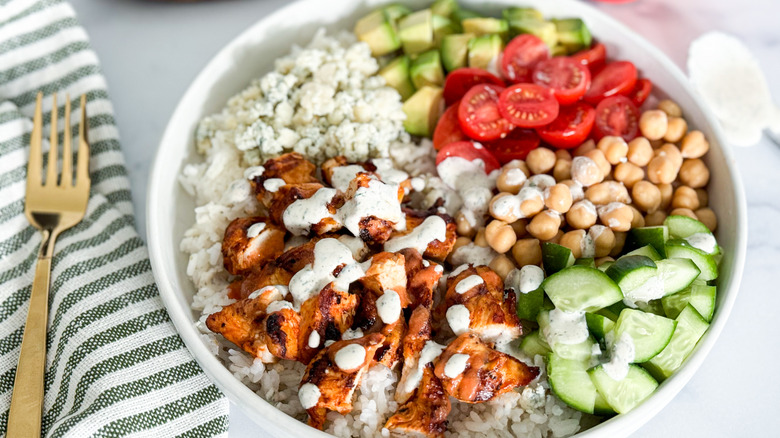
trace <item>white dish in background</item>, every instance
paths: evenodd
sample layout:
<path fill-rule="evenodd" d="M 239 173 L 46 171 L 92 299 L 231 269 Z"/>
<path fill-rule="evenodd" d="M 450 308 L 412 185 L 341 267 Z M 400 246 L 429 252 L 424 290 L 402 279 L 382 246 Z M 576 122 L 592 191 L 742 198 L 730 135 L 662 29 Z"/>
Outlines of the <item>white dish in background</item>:
<path fill-rule="evenodd" d="M 272 436 L 328 436 L 282 413 L 241 383 L 206 346 L 194 324 L 198 315 L 189 307 L 195 290 L 186 274 L 187 256 L 178 250 L 184 231 L 194 223 L 194 202 L 179 185 L 178 176 L 184 164 L 199 160 L 194 144 L 195 127 L 201 118 L 220 110 L 231 96 L 245 88 L 251 80 L 272 69 L 274 60 L 288 52 L 293 44 L 305 44 L 319 27 L 325 27 L 330 31 L 352 28 L 356 20 L 386 1 L 344 0 L 336 2 L 306 0 L 294 3 L 262 19 L 221 50 L 201 72 L 182 98 L 166 128 L 150 175 L 147 212 L 149 254 L 160 293 L 172 320 L 188 348 L 210 378 L 249 416 Z M 652 80 L 661 96 L 671 96 L 681 106 L 689 124 L 704 132 L 712 145 L 706 160 L 711 170 L 710 204 L 719 217 L 718 241 L 724 249 L 715 315 L 708 331 L 682 369 L 661 385 L 653 396 L 629 413 L 616 417 L 576 436 L 581 437 L 613 437 L 626 436 L 639 428 L 665 406 L 686 384 L 702 363 L 724 327 L 737 295 L 745 258 L 747 238 L 747 218 L 744 194 L 731 151 L 727 149 L 715 119 L 692 90 L 682 72 L 662 53 L 627 27 L 581 2 L 570 0 L 493 0 L 489 2 L 474 0 L 458 0 L 464 7 L 496 15 L 505 7 L 521 5 L 536 7 L 549 17 L 579 17 L 585 20 L 595 37 L 606 45 L 611 58 L 623 58 L 632 61 L 644 76 Z"/>

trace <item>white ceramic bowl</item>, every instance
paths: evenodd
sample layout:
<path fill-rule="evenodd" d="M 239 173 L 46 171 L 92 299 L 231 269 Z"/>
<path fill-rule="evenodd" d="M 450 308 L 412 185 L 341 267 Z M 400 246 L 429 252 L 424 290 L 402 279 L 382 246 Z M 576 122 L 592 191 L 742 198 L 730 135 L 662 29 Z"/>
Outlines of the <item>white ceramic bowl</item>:
<path fill-rule="evenodd" d="M 184 163 L 198 161 L 193 136 L 196 125 L 202 117 L 220 110 L 231 96 L 246 87 L 252 79 L 272 69 L 274 60 L 289 51 L 291 46 L 308 42 L 317 28 L 324 26 L 330 30 L 352 29 L 354 21 L 384 1 L 348 0 L 332 1 L 307 0 L 294 3 L 263 19 L 240 35 L 217 54 L 192 83 L 176 109 L 168 125 L 158 151 L 149 182 L 147 214 L 149 251 L 154 272 L 162 298 L 174 323 L 187 346 L 208 375 L 232 400 L 272 436 L 327 436 L 280 412 L 239 382 L 217 358 L 210 353 L 194 325 L 198 315 L 189 307 L 195 289 L 186 275 L 187 257 L 178 250 L 184 231 L 194 223 L 193 201 L 178 184 L 177 177 Z M 464 7 L 496 15 L 507 6 L 528 5 L 538 8 L 547 16 L 571 16 L 583 18 L 595 36 L 606 45 L 611 57 L 632 60 L 645 77 L 651 78 L 659 92 L 673 97 L 681 106 L 689 124 L 703 131 L 713 147 L 706 158 L 712 172 L 710 204 L 719 217 L 718 241 L 724 249 L 715 315 L 709 330 L 681 370 L 662 384 L 653 396 L 628 414 L 618 416 L 578 436 L 584 437 L 603 436 L 614 437 L 625 436 L 636 430 L 669 403 L 698 369 L 723 329 L 737 294 L 744 264 L 747 238 L 746 208 L 743 191 L 733 158 L 713 117 L 692 90 L 682 72 L 661 52 L 628 28 L 581 2 L 570 0 L 494 0 L 487 2 L 476 0 L 459 0 Z"/>

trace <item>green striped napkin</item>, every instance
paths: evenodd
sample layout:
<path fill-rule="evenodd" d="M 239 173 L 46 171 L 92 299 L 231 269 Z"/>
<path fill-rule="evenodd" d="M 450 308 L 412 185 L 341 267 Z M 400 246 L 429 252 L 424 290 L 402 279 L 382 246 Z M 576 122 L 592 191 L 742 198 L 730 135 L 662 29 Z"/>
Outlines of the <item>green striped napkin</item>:
<path fill-rule="evenodd" d="M 0 437 L 5 435 L 10 401 L 40 237 L 23 216 L 27 156 L 32 115 L 38 90 L 44 91 L 44 132 L 48 132 L 52 93 L 60 93 L 59 105 L 64 104 L 64 92 L 75 98 L 83 93 L 87 94 L 90 131 L 92 192 L 84 221 L 58 238 L 52 269 L 43 426 L 45 437 L 191 436 L 202 437 L 227 435 L 228 402 L 216 387 L 212 385 L 181 342 L 159 298 L 144 245 L 135 230 L 129 186 L 111 106 L 95 53 L 90 49 L 86 33 L 78 24 L 72 6 L 60 0 L 0 0 Z M 74 110 L 74 133 L 78 122 L 78 111 Z"/>

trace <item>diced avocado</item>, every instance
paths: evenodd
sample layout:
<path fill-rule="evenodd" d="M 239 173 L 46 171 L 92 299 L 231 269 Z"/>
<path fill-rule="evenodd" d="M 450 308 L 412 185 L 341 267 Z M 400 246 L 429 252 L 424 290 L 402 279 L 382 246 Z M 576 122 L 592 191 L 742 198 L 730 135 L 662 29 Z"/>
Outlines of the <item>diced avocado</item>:
<path fill-rule="evenodd" d="M 355 25 L 354 32 L 358 39 L 367 43 L 371 49 L 373 56 L 380 56 L 388 54 L 398 50 L 401 46 L 401 42 L 395 30 L 395 26 L 382 10 L 377 10 L 359 20 Z"/>
<path fill-rule="evenodd" d="M 434 43 L 436 46 L 440 46 L 443 39 L 447 35 L 460 33 L 462 30 L 460 24 L 445 17 L 437 15 L 433 15 L 432 20 L 434 39 Z"/>
<path fill-rule="evenodd" d="M 411 80 L 415 87 L 419 89 L 427 85 L 438 86 L 442 86 L 444 81 L 444 73 L 442 69 L 440 54 L 438 50 L 433 49 L 425 52 L 412 61 L 410 70 Z"/>
<path fill-rule="evenodd" d="M 395 24 L 400 19 L 414 12 L 408 7 L 401 4 L 395 3 L 389 5 L 382 8 L 386 16 L 391 22 Z"/>
<path fill-rule="evenodd" d="M 468 33 L 472 33 L 478 36 L 490 34 L 498 34 L 504 39 L 508 38 L 509 26 L 506 20 L 488 17 L 484 18 L 469 18 L 462 21 L 463 30 Z"/>
<path fill-rule="evenodd" d="M 526 7 L 510 7 L 502 11 L 502 15 L 504 19 L 510 22 L 514 20 L 518 20 L 529 19 L 540 21 L 544 21 L 544 17 L 542 13 L 534 8 Z"/>
<path fill-rule="evenodd" d="M 424 9 L 413 13 L 402 18 L 399 23 L 399 36 L 405 53 L 411 55 L 421 53 L 430 49 L 434 48 L 432 16 L 430 9 Z"/>
<path fill-rule="evenodd" d="M 564 46 L 560 45 L 556 45 L 551 48 L 551 49 L 550 53 L 552 57 L 561 56 L 565 56 L 569 53 L 568 52 Z"/>
<path fill-rule="evenodd" d="M 582 19 L 578 18 L 569 18 L 567 19 L 556 19 L 552 20 L 557 29 L 558 38 L 558 42 L 565 47 L 568 53 L 572 54 L 585 48 L 590 47 L 592 40 L 591 34 Z"/>
<path fill-rule="evenodd" d="M 468 51 L 469 41 L 475 36 L 472 34 L 454 34 L 452 35 L 448 35 L 443 38 L 441 44 L 441 52 L 442 62 L 446 70 L 450 72 L 458 68 L 465 67 L 468 63 Z"/>
<path fill-rule="evenodd" d="M 515 36 L 521 34 L 531 34 L 540 38 L 548 47 L 553 48 L 555 47 L 558 41 L 558 37 L 556 25 L 554 23 L 547 21 L 541 21 L 534 19 L 520 19 L 516 20 L 510 20 L 509 25 L 511 35 Z"/>
<path fill-rule="evenodd" d="M 404 103 L 402 108 L 407 117 L 404 123 L 404 128 L 411 134 L 426 137 L 430 137 L 444 108 L 444 103 L 441 87 L 425 86 L 418 90 Z"/>
<path fill-rule="evenodd" d="M 400 55 L 380 70 L 378 74 L 384 78 L 388 85 L 396 89 L 404 100 L 408 99 L 415 92 L 415 88 L 411 80 L 410 73 L 410 61 L 409 57 L 405 55 Z"/>
<path fill-rule="evenodd" d="M 501 37 L 495 33 L 491 35 L 484 35 L 475 37 L 470 40 L 468 44 L 468 65 L 472 67 L 490 70 L 489 66 L 496 61 L 503 50 L 503 42 Z"/>
<path fill-rule="evenodd" d="M 473 18 L 483 17 L 483 15 L 473 11 L 460 8 L 453 13 L 453 17 L 456 21 L 461 22 L 466 19 Z"/>
<path fill-rule="evenodd" d="M 433 14 L 444 17 L 452 17 L 455 12 L 458 11 L 459 7 L 456 0 L 436 0 L 431 6 L 430 8 Z"/>

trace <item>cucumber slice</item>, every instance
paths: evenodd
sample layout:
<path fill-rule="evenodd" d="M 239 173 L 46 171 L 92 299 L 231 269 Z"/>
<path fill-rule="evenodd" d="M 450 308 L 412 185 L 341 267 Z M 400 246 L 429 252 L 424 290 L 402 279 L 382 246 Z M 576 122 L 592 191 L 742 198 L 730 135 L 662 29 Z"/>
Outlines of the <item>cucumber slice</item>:
<path fill-rule="evenodd" d="M 592 313 L 586 313 L 586 320 L 589 331 L 599 340 L 604 340 L 606 334 L 614 329 L 615 322 L 602 314 Z"/>
<path fill-rule="evenodd" d="M 508 36 L 509 28 L 507 20 L 488 17 L 480 17 L 478 18 L 470 18 L 466 19 L 461 22 L 464 32 L 468 33 L 472 33 L 478 36 L 496 34 L 505 40 Z"/>
<path fill-rule="evenodd" d="M 468 44 L 468 65 L 471 67 L 490 70 L 491 64 L 495 62 L 501 54 L 503 50 L 503 42 L 501 37 L 496 34 L 485 34 L 487 35 L 477 36 L 471 39 Z"/>
<path fill-rule="evenodd" d="M 409 73 L 415 88 L 419 89 L 426 86 L 442 87 L 444 80 L 444 72 L 442 67 L 440 54 L 438 50 L 429 50 L 416 57 L 411 63 Z"/>
<path fill-rule="evenodd" d="M 603 369 L 601 365 L 591 369 L 588 372 L 596 388 L 610 406 L 618 413 L 627 413 L 651 395 L 658 386 L 658 383 L 653 377 L 640 367 L 632 364 L 629 367 L 628 375 L 623 380 L 617 381 L 611 378 Z"/>
<path fill-rule="evenodd" d="M 718 276 L 718 267 L 714 258 L 705 252 L 691 246 L 686 242 L 682 240 L 669 240 L 666 245 L 666 251 L 668 258 L 680 258 L 689 259 L 693 261 L 701 272 L 698 278 L 706 281 L 715 280 Z"/>
<path fill-rule="evenodd" d="M 355 25 L 354 32 L 358 39 L 368 44 L 371 49 L 373 56 L 380 56 L 388 54 L 398 50 L 401 46 L 401 41 L 396 32 L 394 22 L 387 18 L 387 14 L 382 10 L 377 10 L 359 20 Z"/>
<path fill-rule="evenodd" d="M 669 229 L 665 226 L 655 226 L 651 227 L 647 227 L 635 228 L 630 231 L 629 236 L 628 247 L 633 248 L 639 248 L 648 245 L 655 249 L 660 256 L 665 256 L 665 251 L 664 247 L 665 243 L 669 238 Z"/>
<path fill-rule="evenodd" d="M 531 358 L 535 357 L 537 355 L 547 356 L 552 351 L 539 333 L 541 332 L 537 330 L 525 336 L 520 343 L 520 350 Z"/>
<path fill-rule="evenodd" d="M 430 8 L 412 13 L 400 19 L 398 25 L 399 29 L 398 34 L 405 53 L 409 55 L 421 53 L 434 48 L 432 16 Z"/>
<path fill-rule="evenodd" d="M 616 414 L 615 410 L 611 407 L 604 397 L 597 391 L 596 397 L 594 405 L 594 414 L 599 415 L 610 416 Z"/>
<path fill-rule="evenodd" d="M 458 68 L 467 66 L 468 62 L 468 43 L 475 36 L 472 34 L 454 34 L 443 37 L 441 44 L 441 50 L 442 62 L 446 70 L 450 72 Z"/>
<path fill-rule="evenodd" d="M 542 256 L 543 264 L 546 274 L 550 275 L 575 264 L 575 259 L 570 249 L 564 246 L 554 243 L 546 242 L 542 244 Z"/>
<path fill-rule="evenodd" d="M 615 339 L 620 339 L 624 333 L 630 336 L 634 344 L 634 358 L 632 362 L 639 363 L 649 360 L 662 351 L 668 344 L 675 330 L 677 322 L 671 319 L 638 310 L 626 308 L 622 311 L 614 327 Z"/>
<path fill-rule="evenodd" d="M 654 261 L 662 260 L 662 258 L 658 252 L 654 248 L 652 245 L 645 245 L 629 252 L 623 256 L 632 256 L 641 255 L 649 258 Z"/>
<path fill-rule="evenodd" d="M 640 302 L 642 301 L 636 303 L 638 309 L 642 311 L 663 317 L 666 317 L 666 314 L 664 310 L 660 299 L 655 299 L 648 302 Z"/>
<path fill-rule="evenodd" d="M 618 319 L 620 311 L 627 306 L 623 305 L 619 310 L 615 311 L 611 308 L 618 305 L 618 304 L 622 304 L 622 301 L 603 309 L 601 309 L 594 313 L 603 316 L 607 318 L 611 321 L 614 322 Z"/>
<path fill-rule="evenodd" d="M 409 72 L 410 61 L 408 56 L 402 55 L 393 60 L 377 73 L 385 79 L 387 84 L 397 90 L 401 96 L 403 101 L 414 95 L 415 88 L 411 80 Z"/>
<path fill-rule="evenodd" d="M 711 232 L 704 224 L 697 220 L 686 216 L 676 215 L 670 215 L 664 221 L 664 225 L 669 228 L 669 233 L 673 238 L 682 239 L 686 238 L 694 234 L 700 233 L 711 234 Z"/>
<path fill-rule="evenodd" d="M 597 396 L 597 390 L 588 373 L 586 363 L 580 361 L 563 358 L 553 352 L 548 356 L 547 367 L 548 378 L 551 388 L 557 397 L 573 408 L 586 413 L 594 413 L 594 409 Z"/>
<path fill-rule="evenodd" d="M 692 305 L 707 322 L 711 321 L 714 311 L 716 300 L 716 287 L 707 285 L 697 284 L 693 284 L 681 292 L 664 297 L 661 301 L 667 317 L 672 318 L 676 318 L 688 304 Z"/>
<path fill-rule="evenodd" d="M 672 338 L 666 348 L 644 365 L 648 371 L 660 381 L 664 380 L 681 367 L 709 326 L 705 319 L 689 303 L 676 318 L 678 324 Z"/>
<path fill-rule="evenodd" d="M 528 293 L 524 293 L 517 291 L 517 301 L 516 310 L 519 318 L 533 321 L 537 319 L 539 312 L 543 306 L 544 298 L 544 292 L 542 288 L 537 289 Z"/>
<path fill-rule="evenodd" d="M 632 291 L 644 285 L 647 281 L 656 276 L 658 270 L 656 264 L 649 257 L 638 255 L 622 256 L 612 265 L 607 269 L 606 274 L 617 283 L 624 295 L 628 295 Z"/>
<path fill-rule="evenodd" d="M 623 299 L 623 295 L 618 285 L 603 272 L 597 269 L 583 266 L 570 266 L 546 278 L 542 284 L 544 290 L 556 307 L 564 311 L 574 312 L 578 311 L 593 312 L 616 303 Z"/>
<path fill-rule="evenodd" d="M 576 260 L 574 264 L 577 265 L 585 266 L 589 267 L 596 268 L 595 262 L 595 258 L 580 258 Z"/>
<path fill-rule="evenodd" d="M 442 89 L 438 87 L 425 86 L 416 91 L 411 97 L 404 102 L 402 108 L 407 117 L 403 124 L 406 131 L 411 134 L 426 137 L 430 137 L 444 108 L 444 103 Z"/>
<path fill-rule="evenodd" d="M 604 262 L 596 268 L 603 272 L 606 272 L 607 269 L 614 264 L 614 261 L 608 261 Z"/>
<path fill-rule="evenodd" d="M 596 341 L 591 337 L 580 343 L 576 344 L 566 344 L 554 341 L 556 339 L 549 339 L 546 334 L 549 333 L 550 323 L 549 311 L 543 310 L 539 312 L 537 320 L 539 325 L 540 339 L 544 340 L 546 344 L 550 346 L 551 350 L 556 354 L 563 358 L 572 360 L 583 361 L 588 361 L 593 355 L 593 349 Z"/>
<path fill-rule="evenodd" d="M 656 262 L 658 269 L 658 275 L 663 279 L 664 296 L 676 293 L 688 287 L 700 274 L 700 270 L 692 260 L 681 258 L 669 258 L 671 259 L 660 260 Z"/>

